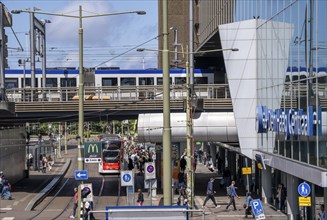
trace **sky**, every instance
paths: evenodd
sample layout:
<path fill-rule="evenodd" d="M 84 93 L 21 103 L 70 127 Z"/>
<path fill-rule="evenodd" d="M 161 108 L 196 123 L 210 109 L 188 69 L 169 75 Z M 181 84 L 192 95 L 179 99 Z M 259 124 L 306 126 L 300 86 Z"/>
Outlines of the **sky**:
<path fill-rule="evenodd" d="M 89 18 L 82 19 L 83 29 L 84 67 L 119 67 L 122 69 L 130 69 L 157 68 L 157 54 L 153 52 L 137 52 L 135 48 L 142 47 L 158 49 L 158 0 L 87 0 L 81 1 L 37 0 L 33 1 L 25 0 L 6 0 L 2 2 L 9 11 L 16 10 L 39 8 L 41 12 L 72 15 L 79 16 L 79 6 L 82 6 L 83 16 L 128 11 L 146 11 L 146 15 L 128 14 Z M 79 63 L 79 19 L 66 17 L 35 14 L 35 17 L 40 20 L 45 19 L 52 21 L 46 24 L 46 29 L 47 67 L 78 67 Z M 11 69 L 23 68 L 17 64 L 19 59 L 27 59 L 30 55 L 30 46 L 29 34 L 30 26 L 29 13 L 21 13 L 19 14 L 12 14 L 13 18 L 13 22 L 12 29 L 6 26 L 5 30 L 8 37 L 8 64 Z M 36 61 L 36 68 L 41 68 L 42 62 Z M 24 51 L 19 51 L 20 43 Z M 27 62 L 26 69 L 30 68 L 29 62 Z M 16 33 L 18 40 L 14 37 Z M 40 56 L 39 61 L 43 60 Z"/>

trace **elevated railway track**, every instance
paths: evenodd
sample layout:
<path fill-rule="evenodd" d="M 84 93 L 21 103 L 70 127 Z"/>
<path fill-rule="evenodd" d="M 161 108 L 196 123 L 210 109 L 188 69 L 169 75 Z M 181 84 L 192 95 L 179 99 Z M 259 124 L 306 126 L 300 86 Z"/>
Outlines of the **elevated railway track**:
<path fill-rule="evenodd" d="M 121 87 L 113 86 L 111 87 L 85 87 L 84 96 L 84 111 L 86 120 L 98 120 L 105 119 L 109 120 L 114 119 L 116 120 L 137 118 L 139 113 L 161 113 L 163 108 L 162 86 L 137 86 Z M 67 87 L 65 88 L 27 89 L 8 89 L 6 93 L 9 101 L 15 103 L 15 115 L 2 118 L 0 121 L 4 124 L 10 122 L 17 122 L 38 121 L 40 122 L 53 121 L 77 120 L 79 103 L 78 88 L 74 87 Z M 232 101 L 230 97 L 228 85 L 224 84 L 208 84 L 206 85 L 196 85 L 195 90 L 194 103 L 199 103 L 196 109 L 206 112 L 232 112 L 233 108 Z M 171 112 L 183 112 L 185 109 L 186 89 L 180 85 L 172 85 L 170 89 L 171 98 L 170 103 Z M 299 99 L 293 96 L 296 94 L 301 94 L 301 91 L 307 89 L 300 87 L 291 87 L 285 86 L 281 99 L 281 108 L 298 108 Z M 327 92 L 324 87 L 319 87 L 319 105 L 322 106 L 323 111 L 327 111 Z"/>

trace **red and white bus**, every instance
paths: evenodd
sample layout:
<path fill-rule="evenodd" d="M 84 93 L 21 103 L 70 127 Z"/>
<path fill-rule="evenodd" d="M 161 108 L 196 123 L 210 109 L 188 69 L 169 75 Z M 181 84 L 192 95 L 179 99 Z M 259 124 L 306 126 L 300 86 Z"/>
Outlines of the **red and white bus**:
<path fill-rule="evenodd" d="M 119 174 L 121 169 L 123 166 L 122 162 L 123 160 L 123 142 L 120 137 L 121 136 L 115 135 L 109 135 L 105 134 L 107 135 L 101 135 L 102 149 L 102 161 L 103 162 L 99 163 L 98 172 L 101 174 L 111 174 L 115 173 Z"/>

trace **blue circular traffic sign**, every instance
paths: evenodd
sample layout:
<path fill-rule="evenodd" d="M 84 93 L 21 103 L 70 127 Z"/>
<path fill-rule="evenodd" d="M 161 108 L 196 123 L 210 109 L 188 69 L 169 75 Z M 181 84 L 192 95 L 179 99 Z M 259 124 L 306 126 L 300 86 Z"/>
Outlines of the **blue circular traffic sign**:
<path fill-rule="evenodd" d="M 304 182 L 302 183 L 298 186 L 298 192 L 300 196 L 305 197 L 309 196 L 311 191 L 310 185 L 308 183 Z"/>
<path fill-rule="evenodd" d="M 154 170 L 154 166 L 153 165 L 149 165 L 147 168 L 147 172 L 152 173 Z"/>
<path fill-rule="evenodd" d="M 123 177 L 123 181 L 126 182 L 130 182 L 132 178 L 130 174 L 124 174 Z"/>

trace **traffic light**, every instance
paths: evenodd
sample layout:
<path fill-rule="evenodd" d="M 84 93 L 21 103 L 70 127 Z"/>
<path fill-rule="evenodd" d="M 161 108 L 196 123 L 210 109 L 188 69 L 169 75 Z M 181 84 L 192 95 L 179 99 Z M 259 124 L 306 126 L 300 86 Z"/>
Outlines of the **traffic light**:
<path fill-rule="evenodd" d="M 81 192 L 81 198 L 83 199 L 87 197 L 91 192 L 90 188 L 86 187 L 84 187 Z"/>

